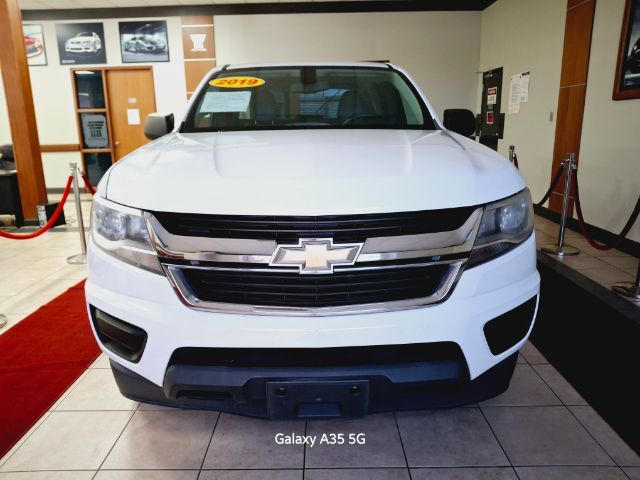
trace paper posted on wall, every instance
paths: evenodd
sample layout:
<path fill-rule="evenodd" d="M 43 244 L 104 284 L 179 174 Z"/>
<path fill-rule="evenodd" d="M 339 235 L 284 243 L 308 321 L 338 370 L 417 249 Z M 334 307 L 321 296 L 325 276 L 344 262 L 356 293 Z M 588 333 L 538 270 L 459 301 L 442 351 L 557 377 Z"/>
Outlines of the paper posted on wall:
<path fill-rule="evenodd" d="M 140 120 L 140 110 L 138 109 L 127 109 L 127 117 L 128 125 L 140 125 L 141 121 Z"/>
<path fill-rule="evenodd" d="M 509 93 L 508 114 L 519 113 L 520 109 L 521 95 L 521 74 L 516 74 L 511 76 L 510 83 Z"/>
<path fill-rule="evenodd" d="M 529 87 L 530 73 L 529 71 L 516 74 L 511 76 L 510 85 L 509 96 L 508 113 L 519 113 L 520 109 L 520 104 L 528 102 L 528 95 Z"/>
<path fill-rule="evenodd" d="M 529 72 L 524 72 L 519 76 L 521 77 L 520 82 L 520 102 L 523 103 L 528 102 L 528 98 L 529 82 L 530 76 Z"/>

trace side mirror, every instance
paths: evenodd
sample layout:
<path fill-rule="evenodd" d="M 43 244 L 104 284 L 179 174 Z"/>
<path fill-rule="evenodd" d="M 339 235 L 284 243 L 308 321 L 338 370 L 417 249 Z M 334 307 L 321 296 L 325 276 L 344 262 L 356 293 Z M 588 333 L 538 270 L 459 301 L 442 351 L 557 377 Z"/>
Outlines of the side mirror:
<path fill-rule="evenodd" d="M 445 128 L 464 136 L 469 137 L 474 135 L 476 131 L 476 118 L 472 111 L 465 109 L 446 109 L 444 112 L 443 121 Z"/>
<path fill-rule="evenodd" d="M 158 113 L 155 113 L 148 116 L 145 121 L 144 129 L 144 133 L 147 138 L 151 140 L 154 140 L 163 136 L 171 132 L 174 127 L 174 114 L 163 115 Z"/>
<path fill-rule="evenodd" d="M 6 144 L 4 145 L 0 145 L 0 158 L 3 160 L 10 161 L 14 161 L 13 146 L 10 144 Z"/>

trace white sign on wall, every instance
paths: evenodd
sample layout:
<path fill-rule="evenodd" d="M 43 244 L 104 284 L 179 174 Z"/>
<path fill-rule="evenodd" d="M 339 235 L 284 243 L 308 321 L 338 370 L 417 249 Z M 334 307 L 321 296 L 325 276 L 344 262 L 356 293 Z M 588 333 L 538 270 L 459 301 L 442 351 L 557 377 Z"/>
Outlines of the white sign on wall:
<path fill-rule="evenodd" d="M 508 113 L 519 113 L 520 109 L 520 104 L 528 102 L 528 97 L 530 73 L 528 71 L 517 74 L 511 75 L 510 83 L 509 96 Z"/>
<path fill-rule="evenodd" d="M 193 52 L 206 52 L 207 50 L 205 46 L 204 47 L 204 43 L 206 39 L 206 34 L 199 33 L 197 34 L 190 34 L 190 37 L 193 44 L 193 46 L 191 50 Z"/>

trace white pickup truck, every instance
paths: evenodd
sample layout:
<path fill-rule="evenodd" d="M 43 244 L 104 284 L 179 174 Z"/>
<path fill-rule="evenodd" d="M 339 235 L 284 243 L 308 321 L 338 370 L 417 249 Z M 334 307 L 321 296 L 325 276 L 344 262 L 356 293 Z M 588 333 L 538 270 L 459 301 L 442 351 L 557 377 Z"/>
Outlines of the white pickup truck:
<path fill-rule="evenodd" d="M 93 208 L 86 296 L 91 323 L 100 346 L 108 356 L 119 388 L 126 397 L 145 402 L 188 408 L 204 408 L 275 419 L 354 417 L 387 410 L 461 405 L 494 396 L 508 388 L 518 353 L 533 327 L 539 292 L 531 197 L 521 176 L 507 160 L 469 138 L 475 131 L 474 115 L 468 110 L 447 110 L 442 123 L 410 75 L 396 65 L 371 63 L 241 65 L 220 67 L 209 73 L 191 99 L 186 115 L 174 126 L 173 115 L 150 115 L 144 130 L 153 141 L 111 167 L 98 186 Z"/>

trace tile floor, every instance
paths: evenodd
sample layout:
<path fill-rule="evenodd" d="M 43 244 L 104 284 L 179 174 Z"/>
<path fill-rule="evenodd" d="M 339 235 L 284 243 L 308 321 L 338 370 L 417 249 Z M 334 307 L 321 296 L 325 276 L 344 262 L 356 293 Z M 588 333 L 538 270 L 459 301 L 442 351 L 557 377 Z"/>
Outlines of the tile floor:
<path fill-rule="evenodd" d="M 567 229 L 565 236 L 565 243 L 576 247 L 582 252 L 578 255 L 566 257 L 558 260 L 580 273 L 608 288 L 614 283 L 635 281 L 639 259 L 618 250 L 601 251 L 593 248 L 581 234 Z M 535 224 L 536 228 L 536 241 L 538 246 L 557 243 L 558 225 L 550 220 L 536 216 Z"/>
<path fill-rule="evenodd" d="M 314 480 L 349 479 L 543 480 L 640 480 L 640 457 L 632 451 L 530 343 L 523 347 L 510 389 L 500 396 L 469 407 L 444 410 L 379 414 L 352 421 L 269 422 L 213 412 L 185 411 L 142 405 L 120 396 L 104 356 L 100 356 L 0 462 L 0 480 L 21 479 L 95 479 L 99 480 L 152 479 L 310 479 Z M 0 239 L 0 311 L 9 317 L 9 325 L 0 331 L 1 335 L 40 306 L 85 277 L 85 267 L 66 264 L 65 257 L 79 252 L 78 231 L 55 231 L 33 240 L 21 242 Z M 585 244 L 578 235 L 569 233 L 568 241 L 584 250 L 581 255 L 564 262 L 605 285 L 633 278 L 638 260 L 617 251 L 601 254 Z M 280 446 L 273 441 L 276 432 L 313 435 L 325 432 L 365 433 L 366 444 L 353 446 Z M 553 243 L 558 226 L 537 217 L 538 243 Z M 66 209 L 71 220 L 76 214 L 71 203 Z M 89 202 L 83 202 L 83 210 L 88 210 Z"/>

